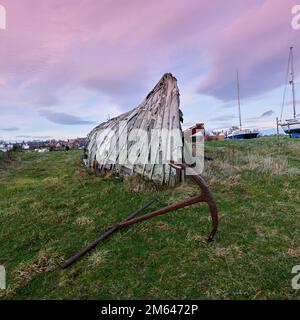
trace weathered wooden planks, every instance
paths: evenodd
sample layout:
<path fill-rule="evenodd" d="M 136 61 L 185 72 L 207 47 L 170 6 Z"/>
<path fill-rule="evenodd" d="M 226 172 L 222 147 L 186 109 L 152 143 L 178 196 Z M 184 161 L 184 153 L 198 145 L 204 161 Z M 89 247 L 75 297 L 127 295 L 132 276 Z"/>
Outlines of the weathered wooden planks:
<path fill-rule="evenodd" d="M 179 108 L 180 102 L 176 78 L 169 73 L 164 75 L 145 99 L 138 107 L 132 110 L 101 124 L 94 128 L 88 136 L 88 143 L 86 149 L 86 165 L 96 171 L 113 170 L 121 173 L 132 174 L 135 172 L 162 184 L 172 185 L 181 180 L 181 174 L 177 173 L 175 169 L 169 167 L 167 163 L 171 160 L 179 161 L 183 159 L 183 149 L 181 123 L 182 114 Z M 130 161 L 124 161 L 124 154 L 125 150 L 130 156 Z M 174 132 L 170 130 L 177 130 L 174 137 Z M 127 132 L 128 139 L 125 138 Z"/>

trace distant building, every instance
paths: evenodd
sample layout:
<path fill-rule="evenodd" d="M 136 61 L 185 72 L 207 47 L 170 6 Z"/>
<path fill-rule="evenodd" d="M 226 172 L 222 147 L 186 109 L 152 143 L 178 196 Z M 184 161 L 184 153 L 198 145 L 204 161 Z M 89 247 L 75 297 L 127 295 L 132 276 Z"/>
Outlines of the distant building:
<path fill-rule="evenodd" d="M 22 147 L 23 150 L 30 150 L 30 145 L 28 144 L 23 144 Z"/>
<path fill-rule="evenodd" d="M 33 150 L 35 151 L 44 150 L 41 152 L 50 151 L 67 151 L 71 149 L 75 149 L 82 150 L 86 147 L 86 138 L 75 138 L 77 139 L 61 140 L 56 140 L 52 139 L 52 140 L 41 141 L 37 140 L 18 143 L 17 142 L 13 144 L 5 141 L 0 141 L 0 151 L 5 152 L 10 150 L 19 151 Z"/>

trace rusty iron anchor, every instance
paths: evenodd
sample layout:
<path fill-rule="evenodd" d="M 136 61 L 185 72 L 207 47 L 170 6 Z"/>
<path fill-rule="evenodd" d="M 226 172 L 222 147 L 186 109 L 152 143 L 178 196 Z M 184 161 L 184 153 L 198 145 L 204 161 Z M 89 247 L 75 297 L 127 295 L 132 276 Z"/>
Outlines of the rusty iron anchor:
<path fill-rule="evenodd" d="M 208 238 L 208 243 L 214 240 L 217 231 L 218 225 L 218 212 L 216 204 L 213 195 L 203 177 L 195 173 L 196 174 L 191 175 L 192 178 L 199 187 L 200 191 L 199 195 L 190 198 L 185 200 L 182 200 L 174 204 L 168 206 L 143 215 L 139 217 L 135 216 L 154 202 L 150 201 L 141 208 L 132 213 L 128 218 L 121 222 L 110 226 L 110 229 L 97 239 L 93 242 L 65 261 L 60 267 L 64 269 L 68 267 L 78 260 L 84 255 L 90 251 L 107 238 L 112 234 L 124 227 L 150 219 L 156 216 L 160 215 L 195 204 L 202 202 L 206 202 L 209 208 L 211 216 L 212 224 L 212 229 Z M 169 163 L 170 166 L 177 170 L 183 170 L 187 169 L 187 166 L 183 164 L 179 164 Z M 189 168 L 190 171 L 194 169 Z"/>
<path fill-rule="evenodd" d="M 209 208 L 211 216 L 212 224 L 212 229 L 210 234 L 208 238 L 208 243 L 214 240 L 218 227 L 218 212 L 216 203 L 214 197 L 207 184 L 203 177 L 195 173 L 191 176 L 194 181 L 200 188 L 200 194 L 185 200 L 182 200 L 176 203 L 163 208 L 126 221 L 117 224 L 116 226 L 120 227 L 124 227 L 150 219 L 156 216 L 160 215 L 179 209 L 195 204 L 202 202 L 206 202 Z M 184 170 L 188 167 L 183 164 L 179 164 L 169 163 L 169 165 L 175 169 L 180 170 Z M 189 170 L 194 171 L 190 167 Z"/>

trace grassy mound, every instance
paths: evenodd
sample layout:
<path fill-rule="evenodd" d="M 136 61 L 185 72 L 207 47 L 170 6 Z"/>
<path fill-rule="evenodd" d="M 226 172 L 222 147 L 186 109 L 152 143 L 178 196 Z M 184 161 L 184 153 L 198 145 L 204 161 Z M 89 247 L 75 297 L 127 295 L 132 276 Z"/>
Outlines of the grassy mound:
<path fill-rule="evenodd" d="M 209 244 L 205 242 L 210 230 L 210 219 L 206 205 L 200 204 L 158 217 L 128 228 L 113 236 L 67 270 L 57 269 L 59 263 L 97 237 L 110 224 L 118 222 L 151 198 L 158 200 L 149 210 L 159 208 L 179 199 L 193 195 L 198 189 L 190 182 L 172 189 L 137 186 L 135 181 L 119 179 L 115 176 L 97 177 L 89 173 L 81 163 L 81 152 L 19 153 L 10 156 L 0 155 L 0 264 L 5 265 L 7 272 L 7 289 L 0 292 L 0 298 L 5 299 L 166 299 L 294 299 L 300 297 L 300 293 L 291 288 L 292 267 L 300 263 L 300 192 L 300 142 L 288 139 L 262 138 L 250 141 L 212 141 L 205 144 L 206 154 L 212 157 L 213 161 L 206 161 L 204 175 L 217 200 L 220 217 L 220 228 L 215 242 Z"/>

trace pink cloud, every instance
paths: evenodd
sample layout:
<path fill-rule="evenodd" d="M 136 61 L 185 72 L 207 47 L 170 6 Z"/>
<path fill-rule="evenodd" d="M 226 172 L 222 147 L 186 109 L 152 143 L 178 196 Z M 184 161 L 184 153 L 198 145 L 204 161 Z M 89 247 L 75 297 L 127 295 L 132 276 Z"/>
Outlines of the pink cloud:
<path fill-rule="evenodd" d="M 282 0 L 268 0 L 262 2 L 249 10 L 246 9 L 243 14 L 218 33 L 207 47 L 207 55 L 209 59 L 211 67 L 209 74 L 205 76 L 199 88 L 200 92 L 210 94 L 222 99 L 229 100 L 235 98 L 235 73 L 238 68 L 240 72 L 241 84 L 244 96 L 253 96 L 275 88 L 284 84 L 284 75 L 286 71 L 286 67 L 289 47 L 295 45 L 299 42 L 300 33 L 291 28 L 291 8 L 296 3 L 292 0 L 280 1 Z M 299 60 L 300 55 L 299 50 L 296 58 Z"/>
<path fill-rule="evenodd" d="M 142 96 L 165 71 L 176 72 L 180 60 L 180 70 L 189 70 L 190 76 L 197 78 L 201 76 L 203 81 L 199 87 L 199 92 L 227 100 L 234 98 L 234 74 L 237 67 L 240 68 L 242 85 L 244 95 L 254 95 L 278 86 L 282 82 L 281 74 L 285 66 L 288 46 L 296 41 L 299 34 L 290 28 L 290 8 L 294 1 L 290 0 L 281 1 L 277 0 L 234 0 L 228 1 L 218 0 L 210 1 L 156 0 L 149 2 L 134 0 L 123 1 L 95 0 L 51 0 L 47 1 L 33 0 L 0 0 L 7 10 L 7 30 L 0 33 L 0 83 L 4 84 L 6 91 L 20 95 L 20 100 L 24 101 L 25 95 L 31 103 L 43 105 L 54 105 L 61 102 L 66 91 L 76 88 L 85 88 L 105 93 L 114 97 L 121 95 L 123 99 L 128 92 Z"/>

